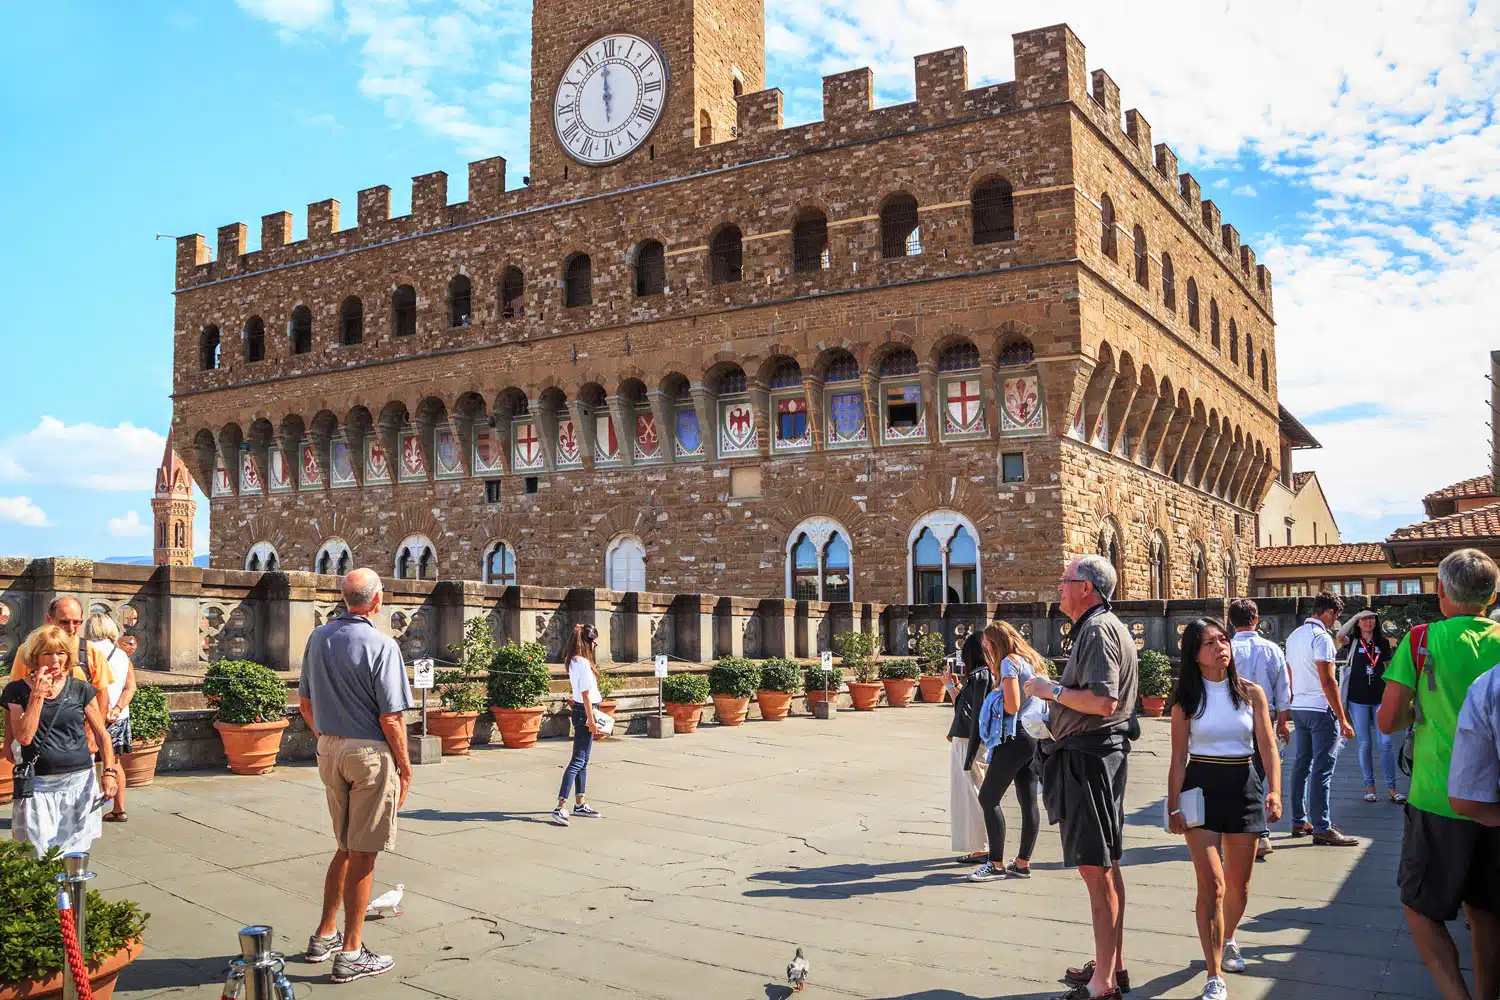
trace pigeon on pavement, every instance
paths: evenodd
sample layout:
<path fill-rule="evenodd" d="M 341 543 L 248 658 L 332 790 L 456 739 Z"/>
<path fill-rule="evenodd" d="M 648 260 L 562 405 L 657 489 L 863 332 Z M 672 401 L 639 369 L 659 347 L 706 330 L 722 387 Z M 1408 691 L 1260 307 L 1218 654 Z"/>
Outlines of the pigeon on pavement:
<path fill-rule="evenodd" d="M 810 966 L 800 947 L 797 947 L 794 960 L 787 965 L 787 981 L 796 991 L 801 991 L 810 971 Z"/>
<path fill-rule="evenodd" d="M 402 911 L 398 909 L 404 894 L 404 885 L 398 884 L 396 888 L 380 895 L 369 902 L 365 912 L 365 916 L 378 916 L 382 917 L 396 915 L 401 915 Z"/>

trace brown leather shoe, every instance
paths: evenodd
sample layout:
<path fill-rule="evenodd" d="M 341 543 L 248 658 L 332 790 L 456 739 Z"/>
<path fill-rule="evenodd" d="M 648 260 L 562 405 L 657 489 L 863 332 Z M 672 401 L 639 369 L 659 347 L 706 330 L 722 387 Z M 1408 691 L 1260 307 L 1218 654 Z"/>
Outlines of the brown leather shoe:
<path fill-rule="evenodd" d="M 1296 838 L 1309 835 L 1313 833 L 1313 829 L 1311 824 L 1304 824 L 1300 825 L 1294 824 L 1291 829 L 1290 836 Z"/>
<path fill-rule="evenodd" d="M 1352 847 L 1360 844 L 1357 839 L 1344 834 L 1335 827 L 1331 827 L 1326 833 L 1314 833 L 1312 837 L 1312 844 L 1322 846 Z"/>

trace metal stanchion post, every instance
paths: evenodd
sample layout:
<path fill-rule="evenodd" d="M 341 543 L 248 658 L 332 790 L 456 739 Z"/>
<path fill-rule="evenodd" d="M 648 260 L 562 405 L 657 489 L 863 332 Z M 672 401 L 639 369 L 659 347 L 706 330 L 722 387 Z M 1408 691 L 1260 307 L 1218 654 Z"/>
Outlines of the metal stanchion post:
<path fill-rule="evenodd" d="M 89 852 L 71 852 L 62 857 L 64 872 L 55 878 L 67 894 L 70 907 L 74 916 L 76 935 L 80 948 L 86 948 L 85 904 L 86 900 L 87 882 L 95 877 L 95 873 L 88 870 Z M 78 1000 L 79 991 L 73 980 L 69 966 L 65 961 L 63 968 L 63 1000 Z"/>
<path fill-rule="evenodd" d="M 294 1000 L 294 990 L 284 974 L 285 959 L 283 955 L 272 950 L 273 928 L 269 925 L 253 925 L 243 928 L 238 934 L 242 957 L 231 960 L 229 976 L 223 992 L 223 997 L 236 997 L 245 1000 Z"/>

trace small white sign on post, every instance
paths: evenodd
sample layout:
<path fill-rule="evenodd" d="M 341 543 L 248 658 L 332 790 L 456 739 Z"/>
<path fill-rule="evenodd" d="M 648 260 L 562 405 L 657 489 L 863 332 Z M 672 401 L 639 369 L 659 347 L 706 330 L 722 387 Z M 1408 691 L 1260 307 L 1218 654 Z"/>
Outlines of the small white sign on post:
<path fill-rule="evenodd" d="M 657 678 L 664 678 L 668 676 L 668 656 L 665 654 L 656 654 L 654 657 L 654 676 Z"/>
<path fill-rule="evenodd" d="M 822 671 L 826 673 L 831 672 L 833 664 L 833 655 L 831 651 L 823 651 L 821 654 L 820 666 Z"/>
<path fill-rule="evenodd" d="M 413 688 L 421 690 L 431 689 L 434 685 L 434 660 L 430 658 L 420 658 L 413 661 Z"/>

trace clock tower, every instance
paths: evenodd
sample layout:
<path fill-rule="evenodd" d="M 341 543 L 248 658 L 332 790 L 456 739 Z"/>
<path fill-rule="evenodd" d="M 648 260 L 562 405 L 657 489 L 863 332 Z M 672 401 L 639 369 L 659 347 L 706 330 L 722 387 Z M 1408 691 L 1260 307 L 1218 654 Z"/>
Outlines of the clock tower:
<path fill-rule="evenodd" d="M 736 96 L 764 89 L 764 0 L 534 0 L 532 39 L 531 174 L 533 187 L 566 185 L 617 186 L 684 172 L 691 149 L 730 138 L 737 119 Z"/>

